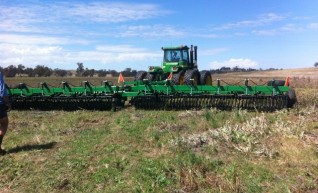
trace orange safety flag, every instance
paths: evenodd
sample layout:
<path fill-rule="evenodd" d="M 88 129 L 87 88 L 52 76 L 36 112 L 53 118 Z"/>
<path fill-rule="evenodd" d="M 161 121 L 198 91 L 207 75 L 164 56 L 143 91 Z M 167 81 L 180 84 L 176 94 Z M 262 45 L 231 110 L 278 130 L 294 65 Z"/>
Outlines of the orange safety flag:
<path fill-rule="evenodd" d="M 124 78 L 122 74 L 123 73 L 120 73 L 118 79 L 118 83 L 123 83 L 124 82 Z"/>
<path fill-rule="evenodd" d="M 290 77 L 287 77 L 285 83 L 284 87 L 285 86 L 289 86 L 290 82 L 289 84 L 290 80 Z"/>
<path fill-rule="evenodd" d="M 167 79 L 170 80 L 172 79 L 173 73 L 171 72 L 168 77 Z"/>

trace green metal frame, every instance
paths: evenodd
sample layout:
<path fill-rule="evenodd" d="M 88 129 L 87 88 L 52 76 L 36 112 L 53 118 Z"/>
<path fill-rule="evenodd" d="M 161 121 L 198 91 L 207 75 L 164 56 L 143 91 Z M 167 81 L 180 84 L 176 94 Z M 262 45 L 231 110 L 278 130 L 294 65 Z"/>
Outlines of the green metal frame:
<path fill-rule="evenodd" d="M 245 80 L 245 85 L 221 85 L 219 79 L 217 85 L 171 85 L 170 80 L 150 82 L 147 79 L 142 81 L 125 82 L 119 86 L 114 86 L 110 81 L 104 81 L 103 85 L 95 86 L 86 81 L 83 82 L 82 86 L 71 86 L 66 82 L 62 82 L 62 87 L 51 87 L 45 83 L 41 83 L 39 88 L 28 87 L 24 84 L 20 84 L 19 88 L 7 88 L 10 96 L 54 96 L 58 95 L 69 96 L 82 96 L 99 94 L 97 95 L 111 95 L 118 94 L 123 97 L 132 97 L 146 95 L 151 95 L 155 93 L 166 94 L 189 94 L 198 95 L 202 94 L 225 95 L 229 94 L 246 95 L 272 95 L 270 96 L 282 95 L 290 90 L 288 86 L 275 86 L 253 85 L 249 85 L 247 80 Z"/>

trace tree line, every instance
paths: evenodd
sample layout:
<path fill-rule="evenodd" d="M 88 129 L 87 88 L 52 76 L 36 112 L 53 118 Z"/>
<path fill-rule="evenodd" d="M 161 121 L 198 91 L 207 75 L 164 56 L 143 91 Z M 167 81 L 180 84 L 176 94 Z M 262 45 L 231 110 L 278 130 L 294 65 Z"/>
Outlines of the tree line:
<path fill-rule="evenodd" d="M 119 73 L 115 70 L 108 70 L 104 69 L 98 70 L 85 68 L 83 63 L 77 63 L 77 68 L 75 73 L 69 70 L 60 69 L 58 68 L 52 69 L 46 66 L 42 65 L 38 65 L 34 68 L 27 67 L 27 69 L 24 65 L 20 64 L 18 66 L 12 65 L 4 68 L 0 66 L 0 72 L 6 77 L 24 76 L 33 77 L 47 77 L 51 76 L 62 77 L 68 76 L 91 77 L 96 76 L 100 77 L 104 77 L 108 75 L 115 77 L 122 73 L 123 76 L 128 77 L 132 77 L 136 75 L 137 71 L 130 68 L 127 68 Z M 213 69 L 209 71 L 213 74 L 235 72 L 242 72 L 257 71 L 261 71 L 264 69 L 244 68 L 240 68 L 236 66 L 232 68 L 228 67 L 222 67 L 218 69 Z M 281 70 L 283 69 L 272 68 L 263 70 Z M 313 65 L 318 68 L 318 61 Z"/>
<path fill-rule="evenodd" d="M 0 66 L 0 72 L 6 77 L 26 76 L 31 77 L 47 77 L 51 76 L 62 77 L 70 76 L 89 77 L 97 76 L 100 77 L 104 77 L 108 75 L 113 76 L 118 76 L 120 72 L 118 72 L 115 70 L 109 70 L 103 69 L 99 70 L 84 68 L 84 67 L 83 63 L 77 63 L 77 68 L 75 72 L 70 70 L 59 69 L 59 68 L 52 69 L 46 66 L 42 65 L 37 65 L 36 67 L 32 68 L 28 67 L 27 69 L 24 65 L 20 64 L 16 66 L 15 65 L 11 65 L 9 66 L 4 68 Z M 122 75 L 127 77 L 136 75 L 137 71 L 130 68 L 126 68 L 125 70 L 120 73 L 124 74 Z"/>
<path fill-rule="evenodd" d="M 69 71 L 56 68 L 57 69 L 52 69 L 43 65 L 38 65 L 34 68 L 27 68 L 23 65 L 21 64 L 17 65 L 19 66 L 11 65 L 5 68 L 1 67 L 0 68 L 1 74 L 2 72 L 4 76 L 9 77 L 21 76 L 36 77 L 34 76 L 45 77 L 51 76 L 53 75 L 62 77 L 67 76 L 72 76 L 72 73 Z"/>

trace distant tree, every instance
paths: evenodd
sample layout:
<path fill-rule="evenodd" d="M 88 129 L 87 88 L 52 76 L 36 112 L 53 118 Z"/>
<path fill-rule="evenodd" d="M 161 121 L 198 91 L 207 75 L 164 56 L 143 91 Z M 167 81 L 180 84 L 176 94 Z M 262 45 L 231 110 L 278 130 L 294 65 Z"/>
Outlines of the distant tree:
<path fill-rule="evenodd" d="M 35 75 L 34 69 L 32 68 L 26 68 L 25 70 L 24 68 L 24 73 L 28 75 L 28 77 L 34 77 Z"/>
<path fill-rule="evenodd" d="M 239 67 L 237 66 L 236 66 L 231 69 L 234 71 L 239 71 Z"/>
<path fill-rule="evenodd" d="M 25 66 L 21 64 L 19 64 L 17 68 L 17 72 L 19 76 L 22 76 L 20 75 L 24 73 Z"/>
<path fill-rule="evenodd" d="M 137 70 L 132 70 L 131 72 L 131 76 L 136 76 L 137 72 Z"/>
<path fill-rule="evenodd" d="M 111 70 L 109 71 L 112 76 L 118 76 L 120 74 L 115 70 Z"/>
<path fill-rule="evenodd" d="M 100 77 L 105 77 L 106 76 L 108 72 L 105 70 L 100 70 L 96 71 L 96 72 L 99 78 Z"/>
<path fill-rule="evenodd" d="M 53 70 L 45 66 L 41 65 L 37 65 L 34 69 L 34 73 L 40 77 L 44 76 L 46 77 L 50 76 L 53 72 Z"/>
<path fill-rule="evenodd" d="M 53 74 L 60 77 L 63 77 L 68 75 L 68 71 L 66 70 L 64 70 L 56 68 L 56 69 L 53 70 Z"/>
<path fill-rule="evenodd" d="M 77 64 L 78 68 L 76 70 L 76 76 L 82 76 L 84 72 L 84 67 L 83 63 L 78 62 Z"/>
<path fill-rule="evenodd" d="M 84 72 L 83 71 L 82 76 L 86 77 L 90 76 L 88 77 L 92 77 L 94 75 L 95 71 L 94 69 L 90 69 L 86 68 Z"/>
<path fill-rule="evenodd" d="M 11 65 L 3 69 L 4 73 L 3 71 L 4 76 L 9 77 L 15 77 L 15 75 L 16 75 L 18 71 L 16 67 L 17 66 Z"/>
<path fill-rule="evenodd" d="M 318 67 L 318 62 L 317 62 L 313 65 L 316 67 Z"/>

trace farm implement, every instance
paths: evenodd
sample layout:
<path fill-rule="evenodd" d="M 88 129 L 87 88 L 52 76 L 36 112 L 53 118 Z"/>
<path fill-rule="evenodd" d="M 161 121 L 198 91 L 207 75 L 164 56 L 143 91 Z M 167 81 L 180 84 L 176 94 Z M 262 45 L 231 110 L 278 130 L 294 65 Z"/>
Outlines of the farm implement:
<path fill-rule="evenodd" d="M 226 110 L 230 110 L 235 108 L 252 110 L 271 111 L 284 108 L 290 108 L 295 104 L 296 100 L 295 92 L 287 86 L 281 86 L 275 85 L 275 80 L 269 81 L 270 86 L 264 85 L 252 85 L 253 81 L 245 79 L 243 85 L 222 85 L 223 81 L 217 79 L 215 85 L 196 85 L 192 84 L 186 85 L 173 85 L 170 80 L 152 82 L 146 79 L 130 82 L 124 82 L 121 86 L 116 86 L 108 81 L 104 81 L 102 85 L 98 86 L 92 85 L 88 81 L 84 81 L 81 86 L 72 86 L 66 82 L 62 82 L 62 87 L 51 87 L 46 83 L 41 83 L 38 88 L 29 87 L 22 83 L 16 88 L 7 88 L 12 104 L 12 109 L 28 109 L 51 110 L 55 109 L 72 110 L 82 109 L 95 110 L 114 110 L 125 107 L 126 100 L 138 109 L 151 109 L 166 110 L 216 108 Z"/>
<path fill-rule="evenodd" d="M 284 108 L 291 108 L 296 102 L 295 90 L 290 89 L 288 80 L 274 80 L 268 81 L 266 85 L 257 85 L 253 80 L 245 79 L 236 84 L 228 84 L 219 78 L 213 81 L 210 72 L 205 70 L 199 72 L 197 64 L 197 47 L 178 46 L 176 47 L 163 47 L 164 54 L 162 66 L 150 66 L 148 71 L 138 71 L 135 77 L 135 81 L 128 82 L 124 82 L 122 76 L 120 76 L 121 85 L 115 85 L 109 81 L 103 81 L 100 86 L 93 85 L 87 81 L 82 82 L 81 86 L 73 86 L 67 82 L 62 82 L 61 87 L 55 87 L 43 82 L 36 88 L 30 87 L 23 83 L 14 88 L 7 88 L 12 104 L 12 109 L 30 109 L 51 110 L 55 109 L 72 110 L 82 109 L 95 110 L 115 110 L 118 108 L 123 108 L 127 103 L 134 106 L 138 109 L 149 109 L 168 110 L 189 109 L 218 108 L 223 110 L 240 109 L 271 111 Z"/>

